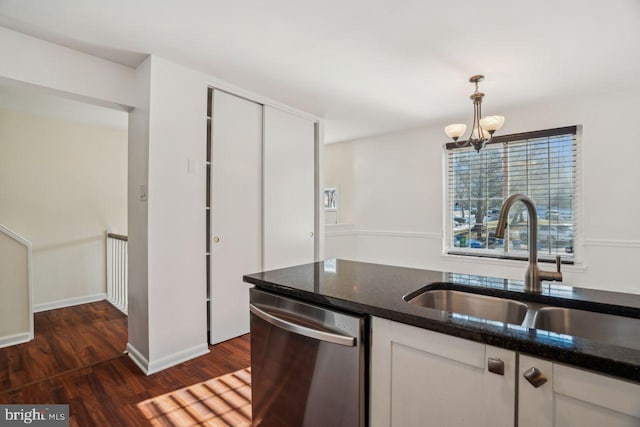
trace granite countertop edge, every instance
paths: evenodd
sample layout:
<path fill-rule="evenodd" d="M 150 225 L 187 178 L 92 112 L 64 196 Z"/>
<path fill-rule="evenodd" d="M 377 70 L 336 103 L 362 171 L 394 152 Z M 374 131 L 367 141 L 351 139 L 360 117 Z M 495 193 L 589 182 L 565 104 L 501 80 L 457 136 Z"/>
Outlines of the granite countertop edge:
<path fill-rule="evenodd" d="M 577 337 L 568 337 L 564 340 L 541 338 L 535 329 L 524 330 L 520 327 L 513 330 L 504 323 L 502 327 L 478 322 L 458 321 L 438 310 L 427 309 L 420 307 L 423 311 L 411 309 L 407 307 L 391 308 L 368 302 L 360 301 L 357 294 L 345 298 L 333 295 L 320 289 L 306 290 L 296 286 L 294 282 L 300 279 L 300 269 L 304 267 L 316 266 L 322 262 L 246 275 L 242 277 L 244 281 L 262 289 L 326 307 L 350 313 L 374 316 L 429 330 L 526 354 L 640 383 L 640 351 L 632 348 L 615 346 Z M 431 273 L 446 274 L 441 272 L 340 260 L 341 262 L 366 266 L 387 267 L 394 270 L 405 269 L 411 272 L 422 271 Z M 633 310 L 640 311 L 640 307 L 632 307 L 620 306 L 621 310 Z M 579 302 L 574 300 L 566 305 L 579 308 Z M 617 294 L 604 291 L 592 291 L 598 295 Z M 318 280 L 317 268 L 314 268 L 315 276 L 313 280 L 316 284 Z M 439 316 L 434 317 L 432 312 L 438 312 Z M 291 271 L 291 276 L 287 276 L 287 271 Z M 586 305 L 594 303 L 587 300 Z M 607 305 L 608 301 L 601 304 Z"/>

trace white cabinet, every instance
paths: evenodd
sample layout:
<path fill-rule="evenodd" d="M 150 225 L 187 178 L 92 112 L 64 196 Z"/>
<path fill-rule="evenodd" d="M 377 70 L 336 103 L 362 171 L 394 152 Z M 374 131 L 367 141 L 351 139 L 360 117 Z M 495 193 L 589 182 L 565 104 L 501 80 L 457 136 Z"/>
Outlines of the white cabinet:
<path fill-rule="evenodd" d="M 371 377 L 371 427 L 447 426 L 513 426 L 515 418 L 515 388 L 516 354 L 510 351 L 391 321 L 373 317 L 372 322 Z M 487 368 L 487 358 L 500 359 L 504 364 L 504 375 L 489 372 Z"/>
<path fill-rule="evenodd" d="M 264 254 L 264 269 L 268 270 L 311 262 L 315 261 L 315 215 L 316 211 L 315 172 L 315 122 L 270 106 L 264 106 Z"/>
<path fill-rule="evenodd" d="M 516 353 L 502 349 L 379 318 L 372 318 L 370 414 L 372 427 L 449 426 L 514 426 L 516 404 L 519 427 L 617 427 L 640 426 L 640 384 L 626 381 L 537 358 L 520 354 L 516 373 Z M 487 361 L 492 358 L 504 361 L 504 376 L 489 372 Z M 536 378 L 547 378 L 534 386 L 524 376 L 532 367 L 537 369 Z"/>
<path fill-rule="evenodd" d="M 533 357 L 520 354 L 519 373 L 519 427 L 605 427 L 640 426 L 640 384 L 625 381 Z M 536 389 L 522 375 L 531 368 L 536 368 L 548 380 Z"/>
<path fill-rule="evenodd" d="M 214 89 L 212 111 L 211 172 L 210 220 L 210 270 L 210 342 L 214 344 L 249 332 L 249 298 L 248 285 L 242 281 L 242 274 L 260 271 L 262 267 L 262 148 L 263 105 Z"/>

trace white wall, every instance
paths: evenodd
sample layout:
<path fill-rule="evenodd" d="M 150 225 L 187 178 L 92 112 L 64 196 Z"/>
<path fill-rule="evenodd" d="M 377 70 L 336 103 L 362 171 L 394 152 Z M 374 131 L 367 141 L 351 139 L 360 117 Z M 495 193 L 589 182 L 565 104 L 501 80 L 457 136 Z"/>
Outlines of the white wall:
<path fill-rule="evenodd" d="M 133 69 L 64 47 L 0 27 L 0 62 L 0 78 L 43 88 L 62 95 L 116 108 L 125 108 L 135 103 L 135 78 Z"/>
<path fill-rule="evenodd" d="M 205 227 L 206 158 L 206 122 L 207 86 L 213 86 L 268 105 L 282 106 L 269 100 L 206 75 L 152 55 L 136 71 L 138 78 L 136 108 L 130 115 L 129 248 L 129 348 L 132 359 L 147 373 L 152 373 L 199 355 L 207 351 Z M 139 201 L 139 185 L 148 185 L 148 202 Z M 316 119 L 309 115 L 294 111 L 303 116 Z M 133 172 L 138 163 L 141 167 Z"/>
<path fill-rule="evenodd" d="M 334 144 L 326 144 L 324 147 L 325 188 L 337 188 L 338 194 L 337 209 L 337 222 L 335 217 L 336 213 L 329 211 L 325 212 L 326 224 L 339 223 L 353 223 L 354 219 L 354 205 L 355 201 L 354 184 L 354 158 L 353 156 L 354 144 L 350 142 L 343 142 Z"/>
<path fill-rule="evenodd" d="M 142 185 L 145 193 L 148 194 L 149 129 L 150 83 L 151 58 L 147 58 L 135 71 L 135 94 L 134 109 L 129 113 L 128 148 L 128 264 L 128 343 L 134 347 L 133 354 L 140 355 L 142 364 L 148 359 L 149 349 L 149 294 L 148 271 L 148 202 L 140 199 Z"/>
<path fill-rule="evenodd" d="M 130 115 L 129 132 L 129 338 L 128 347 L 131 357 L 145 373 L 150 374 L 207 352 L 206 283 L 205 247 L 206 143 L 207 79 L 202 74 L 151 55 L 136 71 L 137 81 L 136 107 Z M 140 200 L 140 186 L 146 186 L 147 200 Z"/>
<path fill-rule="evenodd" d="M 578 216 L 579 225 L 576 247 L 577 265 L 564 267 L 566 283 L 587 287 L 640 293 L 640 283 L 632 260 L 640 257 L 640 228 L 633 223 L 640 206 L 639 190 L 640 170 L 637 166 L 640 149 L 635 133 L 614 123 L 635 123 L 637 93 L 604 93 L 597 96 L 569 99 L 560 97 L 554 102 L 518 107 L 503 112 L 507 119 L 505 126 L 499 133 L 504 134 L 582 124 L 579 188 L 582 204 Z M 523 262 L 495 260 L 484 260 L 465 257 L 443 256 L 444 157 L 442 145 L 447 140 L 442 130 L 445 122 L 433 126 L 354 141 L 355 205 L 355 244 L 350 258 L 360 260 L 456 272 L 515 278 L 522 278 L 525 266 Z M 325 258 L 347 252 L 327 230 Z"/>
<path fill-rule="evenodd" d="M 154 56 L 151 60 L 151 93 L 149 132 L 149 207 L 148 238 L 150 347 L 149 351 L 150 371 L 164 367 L 164 360 L 182 354 L 187 358 L 207 352 L 205 221 L 206 171 L 205 166 L 206 138 L 207 86 L 205 77 L 199 73 Z M 189 160 L 195 164 L 195 171 L 189 172 Z"/>
<path fill-rule="evenodd" d="M 1 222 L 32 242 L 34 259 L 33 268 L 34 295 L 33 300 L 36 310 L 49 307 L 54 302 L 100 296 L 105 293 L 105 229 L 126 234 L 127 130 L 87 124 L 0 109 L 0 218 Z"/>
<path fill-rule="evenodd" d="M 352 224 L 325 224 L 325 254 L 324 258 L 330 258 L 353 259 L 357 258 L 356 255 L 357 231 L 356 226 Z"/>

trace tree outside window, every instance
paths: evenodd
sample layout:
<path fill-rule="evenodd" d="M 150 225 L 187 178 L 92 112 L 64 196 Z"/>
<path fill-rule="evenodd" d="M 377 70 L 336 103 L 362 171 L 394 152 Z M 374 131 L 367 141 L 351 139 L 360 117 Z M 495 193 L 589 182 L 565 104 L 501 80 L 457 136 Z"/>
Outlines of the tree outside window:
<path fill-rule="evenodd" d="M 573 257 L 574 231 L 575 186 L 576 168 L 575 156 L 576 144 L 574 126 L 573 132 L 554 135 L 535 138 L 536 132 L 529 133 L 529 138 L 508 140 L 508 136 L 503 137 L 503 141 L 488 145 L 478 153 L 471 148 L 453 148 L 448 150 L 449 200 L 451 223 L 449 234 L 449 252 L 458 253 L 502 256 L 506 254 L 527 258 L 527 211 L 522 203 L 516 203 L 510 212 L 508 234 L 505 240 L 494 238 L 502 202 L 511 194 L 520 193 L 528 195 L 536 204 L 538 212 L 538 247 L 541 255 Z"/>

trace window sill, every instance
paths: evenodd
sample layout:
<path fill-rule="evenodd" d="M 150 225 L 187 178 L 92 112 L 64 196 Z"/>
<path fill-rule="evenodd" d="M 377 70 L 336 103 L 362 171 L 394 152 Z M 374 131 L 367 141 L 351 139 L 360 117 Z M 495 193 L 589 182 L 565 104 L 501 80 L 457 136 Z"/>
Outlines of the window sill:
<path fill-rule="evenodd" d="M 527 260 L 520 260 L 506 259 L 468 255 L 462 255 L 450 254 L 445 252 L 441 254 L 441 260 L 448 262 L 463 263 L 481 265 L 492 265 L 504 267 L 521 268 L 526 267 Z M 585 272 L 588 268 L 586 264 L 575 262 L 572 264 L 562 264 L 562 271 L 574 273 L 575 272 Z M 538 262 L 542 269 L 546 269 L 546 265 L 552 266 L 554 263 L 546 262 Z"/>

